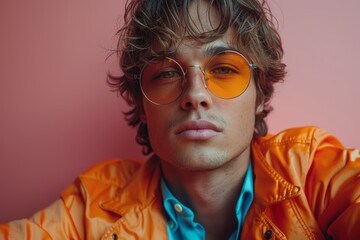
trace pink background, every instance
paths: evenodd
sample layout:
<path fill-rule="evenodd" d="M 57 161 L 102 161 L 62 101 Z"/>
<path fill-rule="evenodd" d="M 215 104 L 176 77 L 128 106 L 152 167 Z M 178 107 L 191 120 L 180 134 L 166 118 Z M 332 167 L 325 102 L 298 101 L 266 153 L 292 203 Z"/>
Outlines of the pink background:
<path fill-rule="evenodd" d="M 124 123 L 122 112 L 127 109 L 121 99 L 111 92 L 105 81 L 106 72 L 114 68 L 114 62 L 105 61 L 109 49 L 114 48 L 116 40 L 114 33 L 121 24 L 124 0 L 97 1 L 93 0 L 59 1 L 33 0 L 1 0 L 0 5 L 0 193 L 0 222 L 6 222 L 17 218 L 26 217 L 55 201 L 63 189 L 73 181 L 76 176 L 97 161 L 115 157 L 141 157 L 140 149 L 134 142 L 135 132 Z M 318 125 L 339 137 L 346 146 L 360 148 L 359 104 L 360 100 L 359 87 L 360 28 L 356 25 L 360 22 L 360 2 L 356 0 L 347 0 L 341 3 L 334 0 L 304 0 L 300 1 L 272 0 L 271 4 L 279 22 L 279 30 L 283 38 L 288 75 L 285 83 L 278 86 L 273 103 L 275 109 L 269 119 L 270 131 L 275 132 L 288 127 L 307 125 Z"/>

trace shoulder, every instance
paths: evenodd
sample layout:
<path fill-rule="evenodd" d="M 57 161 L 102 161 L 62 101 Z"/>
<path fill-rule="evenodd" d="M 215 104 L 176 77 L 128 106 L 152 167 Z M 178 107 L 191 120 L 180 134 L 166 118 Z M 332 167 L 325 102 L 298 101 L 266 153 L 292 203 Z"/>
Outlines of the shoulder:
<path fill-rule="evenodd" d="M 107 184 L 120 186 L 124 184 L 130 180 L 134 174 L 140 167 L 145 161 L 138 160 L 132 159 L 114 159 L 102 161 L 92 166 L 88 169 L 79 175 L 79 179 L 83 181 L 91 181 L 91 180 L 99 182 L 101 184 Z"/>
<path fill-rule="evenodd" d="M 304 127 L 300 127 L 287 129 L 280 132 L 276 134 L 269 134 L 265 136 L 254 139 L 253 144 L 257 149 L 265 152 L 273 149 L 282 150 L 286 152 L 290 150 L 299 151 L 303 153 L 308 153 L 309 156 L 316 152 L 320 147 L 325 145 L 329 146 L 333 146 L 337 148 L 344 148 L 338 139 L 324 130 L 318 127 L 312 126 L 308 126 Z"/>
<path fill-rule="evenodd" d="M 67 187 L 60 197 L 66 202 L 71 202 L 76 199 L 81 202 L 88 198 L 98 198 L 105 199 L 113 197 L 117 190 L 129 183 L 137 171 L 145 161 L 126 159 L 112 159 L 98 162 L 82 173 L 75 179 L 74 183 Z"/>
<path fill-rule="evenodd" d="M 253 156 L 255 164 L 260 164 L 266 168 L 270 168 L 275 170 L 286 179 L 293 182 L 304 183 L 307 175 L 315 161 L 322 161 L 327 158 L 323 155 L 328 155 L 336 149 L 336 151 L 344 148 L 339 141 L 333 136 L 320 128 L 312 126 L 308 126 L 306 127 L 302 127 L 287 129 L 274 135 L 270 134 L 260 138 L 254 139 L 252 147 Z"/>
<path fill-rule="evenodd" d="M 354 218 L 354 212 L 359 211 L 360 187 L 360 152 L 356 149 L 347 149 L 338 141 L 336 137 L 317 127 L 300 127 L 285 130 L 275 135 L 269 135 L 260 138 L 254 139 L 252 147 L 255 182 L 259 187 L 257 191 L 262 191 L 262 186 L 267 185 L 267 192 L 271 185 L 276 189 L 282 186 L 287 186 L 291 190 L 294 185 L 302 189 L 302 194 L 299 200 L 303 199 L 305 204 L 304 209 L 308 207 L 316 218 L 320 219 L 319 224 L 323 232 L 327 231 L 334 236 L 353 236 L 357 231 L 358 219 Z"/>

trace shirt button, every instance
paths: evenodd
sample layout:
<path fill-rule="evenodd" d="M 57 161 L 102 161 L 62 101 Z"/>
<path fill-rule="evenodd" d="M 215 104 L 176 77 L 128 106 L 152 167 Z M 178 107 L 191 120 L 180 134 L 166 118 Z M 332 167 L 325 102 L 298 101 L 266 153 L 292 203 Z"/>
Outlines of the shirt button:
<path fill-rule="evenodd" d="M 174 226 L 174 222 L 173 221 L 169 221 L 169 223 L 168 223 L 170 228 L 173 228 Z"/>
<path fill-rule="evenodd" d="M 180 204 L 176 203 L 175 205 L 174 203 L 174 208 L 176 212 L 181 213 L 183 210 L 182 206 Z"/>
<path fill-rule="evenodd" d="M 267 239 L 271 239 L 273 235 L 273 232 L 271 230 L 267 230 L 264 234 L 264 238 Z"/>

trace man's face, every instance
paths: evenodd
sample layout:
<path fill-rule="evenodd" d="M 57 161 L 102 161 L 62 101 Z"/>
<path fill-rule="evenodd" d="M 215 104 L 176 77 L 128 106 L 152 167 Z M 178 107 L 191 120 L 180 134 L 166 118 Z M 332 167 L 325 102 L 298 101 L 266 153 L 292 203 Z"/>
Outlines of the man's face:
<path fill-rule="evenodd" d="M 208 170 L 220 167 L 234 159 L 241 158 L 245 152 L 249 158 L 250 145 L 254 131 L 256 104 L 256 87 L 252 78 L 246 91 L 239 96 L 231 99 L 223 99 L 216 96 L 206 89 L 203 79 L 203 75 L 199 68 L 187 67 L 194 65 L 204 65 L 209 58 L 206 53 L 209 49 L 220 48 L 232 48 L 233 33 L 230 29 L 222 38 L 212 42 L 204 44 L 190 40 L 182 41 L 176 51 L 176 59 L 187 72 L 185 88 L 181 96 L 172 103 L 164 105 L 157 105 L 150 102 L 144 97 L 143 102 L 144 112 L 142 119 L 148 126 L 149 137 L 153 150 L 163 162 L 184 170 Z M 209 23 L 207 13 L 203 12 L 198 13 L 197 6 L 192 6 L 193 19 L 200 19 L 195 24 L 207 31 L 216 26 L 217 20 L 215 11 L 211 13 L 213 23 Z M 199 9 L 208 9 L 208 6 L 199 6 Z"/>

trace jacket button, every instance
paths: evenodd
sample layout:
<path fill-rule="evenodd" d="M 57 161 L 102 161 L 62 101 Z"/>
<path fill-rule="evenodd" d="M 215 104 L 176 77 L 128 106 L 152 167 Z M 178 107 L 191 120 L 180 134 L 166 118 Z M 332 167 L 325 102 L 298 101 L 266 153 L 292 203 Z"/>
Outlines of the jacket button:
<path fill-rule="evenodd" d="M 117 234 L 115 233 L 114 232 L 111 236 L 113 240 L 117 240 L 118 238 Z"/>
<path fill-rule="evenodd" d="M 271 230 L 267 230 L 264 234 L 264 238 L 267 239 L 271 239 L 273 235 L 273 232 Z"/>

